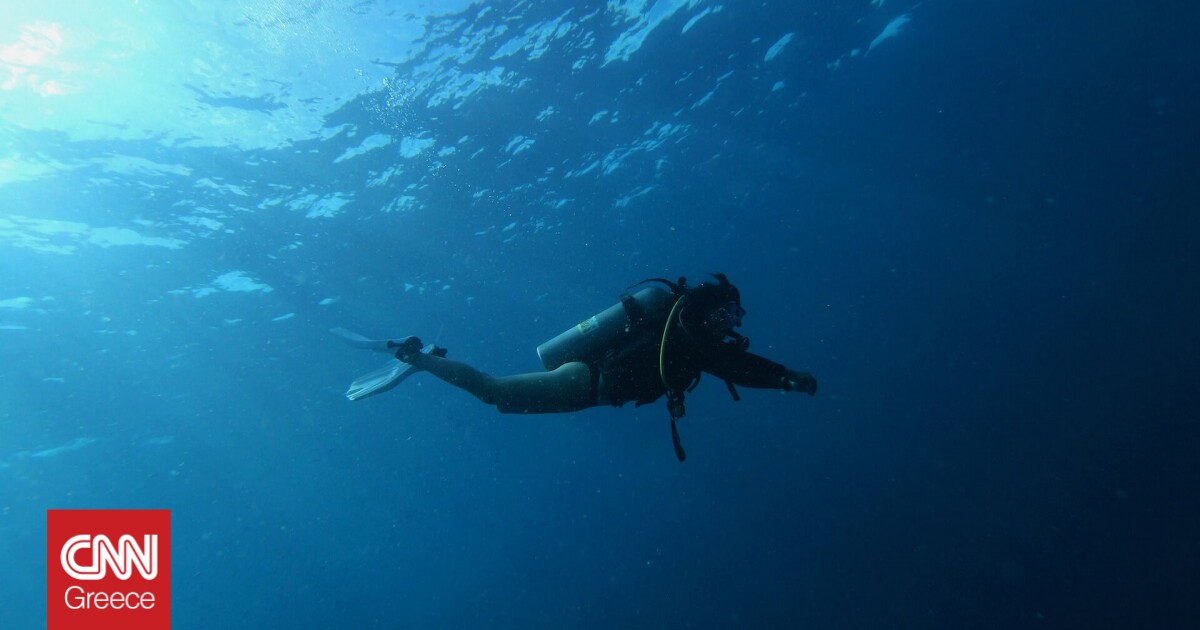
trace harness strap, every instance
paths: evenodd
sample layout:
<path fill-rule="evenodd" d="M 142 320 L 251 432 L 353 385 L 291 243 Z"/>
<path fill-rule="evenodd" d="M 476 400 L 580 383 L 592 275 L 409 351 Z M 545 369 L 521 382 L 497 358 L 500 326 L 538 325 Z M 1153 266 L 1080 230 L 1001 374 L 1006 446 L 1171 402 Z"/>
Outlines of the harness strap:
<path fill-rule="evenodd" d="M 740 402 L 740 396 L 737 391 L 734 384 L 731 380 L 725 380 L 728 390 L 732 397 L 735 402 Z"/>
<path fill-rule="evenodd" d="M 671 423 L 671 428 L 673 444 L 677 460 L 682 463 L 686 460 L 686 453 L 681 444 L 681 440 L 678 432 L 676 419 L 672 416 Z"/>

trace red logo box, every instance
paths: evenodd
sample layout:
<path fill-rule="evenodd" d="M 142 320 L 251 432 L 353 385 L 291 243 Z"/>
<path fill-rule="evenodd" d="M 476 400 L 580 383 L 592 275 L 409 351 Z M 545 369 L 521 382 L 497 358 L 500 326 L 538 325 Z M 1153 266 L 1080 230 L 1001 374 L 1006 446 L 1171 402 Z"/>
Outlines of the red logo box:
<path fill-rule="evenodd" d="M 48 630 L 74 630 L 84 628 L 92 630 L 169 630 L 170 624 L 170 510 L 48 510 Z"/>

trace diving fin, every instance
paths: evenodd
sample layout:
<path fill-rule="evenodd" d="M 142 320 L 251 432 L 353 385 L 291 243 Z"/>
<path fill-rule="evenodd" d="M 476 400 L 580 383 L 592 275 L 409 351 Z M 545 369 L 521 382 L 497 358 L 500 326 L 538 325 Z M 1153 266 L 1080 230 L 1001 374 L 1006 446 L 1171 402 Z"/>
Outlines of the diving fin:
<path fill-rule="evenodd" d="M 392 358 L 383 366 L 354 380 L 344 395 L 352 401 L 389 391 L 420 370 L 411 364 Z M 347 344 L 357 348 L 392 354 L 396 352 L 397 340 L 372 340 L 343 328 L 338 327 L 330 330 Z M 446 349 L 430 344 L 421 349 L 422 353 L 443 357 L 446 355 Z"/>
<path fill-rule="evenodd" d="M 354 401 L 370 396 L 386 392 L 397 386 L 413 374 L 421 370 L 417 367 L 397 359 L 391 359 L 387 364 L 380 368 L 357 378 L 350 386 L 345 395 L 349 400 Z M 422 353 L 442 357 L 446 356 L 446 349 L 430 344 L 421 349 Z"/>
<path fill-rule="evenodd" d="M 416 367 L 392 358 L 388 363 L 379 369 L 358 377 L 350 386 L 345 395 L 349 400 L 353 401 L 373 395 L 383 393 L 398 385 L 418 370 Z"/>
<path fill-rule="evenodd" d="M 349 345 L 356 348 L 390 353 L 394 352 L 389 344 L 390 340 L 371 340 L 363 336 L 340 327 L 336 327 L 329 331 L 336 335 Z"/>

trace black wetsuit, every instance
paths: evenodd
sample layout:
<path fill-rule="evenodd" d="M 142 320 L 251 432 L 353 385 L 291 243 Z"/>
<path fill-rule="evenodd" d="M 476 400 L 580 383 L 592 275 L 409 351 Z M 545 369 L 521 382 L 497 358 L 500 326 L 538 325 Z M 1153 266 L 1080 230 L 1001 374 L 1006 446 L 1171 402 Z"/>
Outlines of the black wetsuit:
<path fill-rule="evenodd" d="M 763 357 L 749 352 L 732 343 L 697 343 L 680 330 L 674 329 L 668 338 L 667 351 L 664 356 L 667 378 L 673 390 L 682 392 L 705 371 L 734 385 L 752 388 L 785 389 L 786 367 Z M 640 343 L 624 351 L 613 354 L 591 368 L 599 376 L 609 402 L 616 407 L 634 401 L 638 406 L 658 400 L 668 391 L 660 375 L 660 341 L 657 335 L 645 335 Z"/>

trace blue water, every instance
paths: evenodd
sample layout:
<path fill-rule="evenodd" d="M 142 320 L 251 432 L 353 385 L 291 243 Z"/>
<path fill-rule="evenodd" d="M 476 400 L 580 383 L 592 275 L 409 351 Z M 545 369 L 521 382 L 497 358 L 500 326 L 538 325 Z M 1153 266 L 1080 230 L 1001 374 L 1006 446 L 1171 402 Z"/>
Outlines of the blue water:
<path fill-rule="evenodd" d="M 1196 3 L 804 1 L 425 2 L 229 2 L 45 2 L 10 8 L 0 26 L 0 559 L 0 628 L 44 626 L 47 508 L 169 508 L 173 515 L 173 616 L 175 628 L 992 628 L 1195 627 L 1198 622 L 1195 470 L 1200 259 L 1195 150 L 1200 144 Z M 339 325 L 375 338 L 415 334 L 494 374 L 537 370 L 536 345 L 613 302 L 625 287 L 648 276 L 694 277 L 722 270 L 741 288 L 754 350 L 819 378 L 817 397 L 745 389 L 736 404 L 713 377 L 692 394 L 681 428 L 690 459 L 676 463 L 662 404 L 537 417 L 504 416 L 425 374 L 386 395 L 352 403 L 341 396 L 351 379 L 380 365 L 380 357 L 342 345 L 327 330 Z"/>

